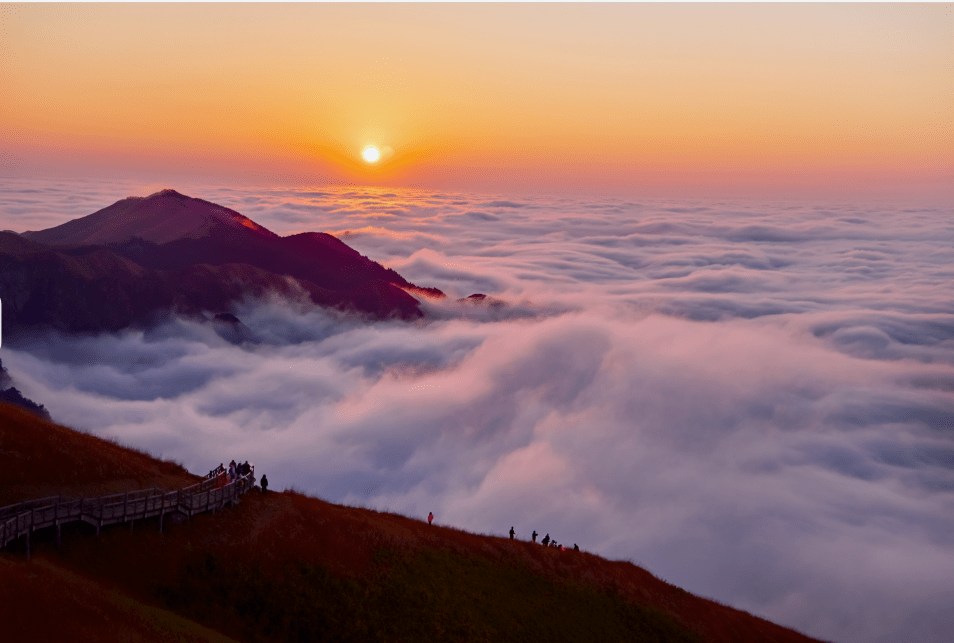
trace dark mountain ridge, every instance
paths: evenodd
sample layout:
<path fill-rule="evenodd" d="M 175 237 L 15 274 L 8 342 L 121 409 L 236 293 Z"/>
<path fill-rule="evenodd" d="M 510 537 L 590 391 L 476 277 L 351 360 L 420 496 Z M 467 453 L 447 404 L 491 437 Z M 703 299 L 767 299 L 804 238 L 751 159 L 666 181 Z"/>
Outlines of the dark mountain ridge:
<path fill-rule="evenodd" d="M 380 319 L 416 320 L 423 316 L 418 300 L 408 292 L 442 298 L 438 289 L 420 288 L 326 233 L 310 232 L 281 237 L 232 210 L 167 189 L 146 197 L 129 197 L 95 213 L 46 230 L 22 233 L 0 232 L 0 297 L 3 301 L 3 328 L 12 334 L 26 327 L 47 326 L 73 332 L 115 331 L 125 327 L 148 325 L 163 315 L 226 311 L 232 302 L 273 291 L 288 297 L 303 292 L 315 303 Z"/>

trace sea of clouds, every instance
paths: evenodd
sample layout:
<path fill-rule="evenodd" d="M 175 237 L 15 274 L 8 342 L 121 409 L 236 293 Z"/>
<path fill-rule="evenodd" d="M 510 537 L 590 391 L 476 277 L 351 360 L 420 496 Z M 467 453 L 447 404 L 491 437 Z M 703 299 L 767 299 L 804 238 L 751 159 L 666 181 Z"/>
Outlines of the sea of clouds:
<path fill-rule="evenodd" d="M 524 540 L 532 530 L 608 557 L 630 559 L 670 582 L 816 636 L 841 642 L 949 642 L 954 634 L 954 228 L 952 208 L 887 205 L 641 200 L 559 196 L 528 197 L 356 188 L 271 189 L 170 185 L 11 181 L 0 188 L 0 229 L 41 229 L 93 212 L 119 199 L 168 187 L 233 208 L 275 232 L 327 231 L 421 286 L 439 286 L 449 299 L 429 303 L 426 323 L 362 323 L 296 301 L 247 301 L 233 310 L 258 341 L 234 347 L 208 326 L 180 319 L 150 331 L 83 337 L 46 334 L 2 349 L 2 360 L 26 395 L 45 405 L 56 420 L 175 459 L 199 474 L 224 461 L 249 459 L 277 490 L 290 486 L 330 500 L 424 517 L 431 510 L 439 523 L 502 536 L 512 525 Z M 458 302 L 477 291 L 501 302 Z"/>

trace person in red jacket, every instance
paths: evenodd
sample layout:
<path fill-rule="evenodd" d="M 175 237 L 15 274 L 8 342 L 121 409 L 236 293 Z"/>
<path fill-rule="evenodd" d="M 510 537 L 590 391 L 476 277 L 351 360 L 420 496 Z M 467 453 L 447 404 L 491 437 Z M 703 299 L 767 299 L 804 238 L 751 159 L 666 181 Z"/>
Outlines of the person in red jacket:
<path fill-rule="evenodd" d="M 428 524 L 431 525 L 434 518 L 434 516 L 432 512 L 429 512 L 427 519 L 428 520 Z"/>

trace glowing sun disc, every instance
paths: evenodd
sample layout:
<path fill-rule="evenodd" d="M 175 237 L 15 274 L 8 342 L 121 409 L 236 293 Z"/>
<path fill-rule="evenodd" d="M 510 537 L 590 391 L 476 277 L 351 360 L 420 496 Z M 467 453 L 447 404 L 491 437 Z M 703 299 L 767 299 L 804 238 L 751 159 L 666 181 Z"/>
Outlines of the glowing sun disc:
<path fill-rule="evenodd" d="M 368 162 L 374 162 L 378 160 L 380 155 L 378 150 L 374 147 L 368 147 L 364 150 L 363 155 L 364 159 Z"/>

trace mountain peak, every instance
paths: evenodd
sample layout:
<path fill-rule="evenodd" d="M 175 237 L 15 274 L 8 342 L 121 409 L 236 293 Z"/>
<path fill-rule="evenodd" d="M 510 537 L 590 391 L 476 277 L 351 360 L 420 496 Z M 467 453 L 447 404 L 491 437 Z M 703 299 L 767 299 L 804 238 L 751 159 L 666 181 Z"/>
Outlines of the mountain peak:
<path fill-rule="evenodd" d="M 170 188 L 166 188 L 150 195 L 144 198 L 149 199 L 161 197 L 169 197 L 181 199 L 187 199 L 192 198 L 178 192 L 175 190 Z"/>
<path fill-rule="evenodd" d="M 21 236 L 41 243 L 57 245 L 96 245 L 124 242 L 136 237 L 159 244 L 188 238 L 197 239 L 224 232 L 230 235 L 240 234 L 255 237 L 278 238 L 275 234 L 233 210 L 201 199 L 187 196 L 168 188 L 144 197 L 128 197 L 92 214 L 46 230 L 25 232 Z"/>

